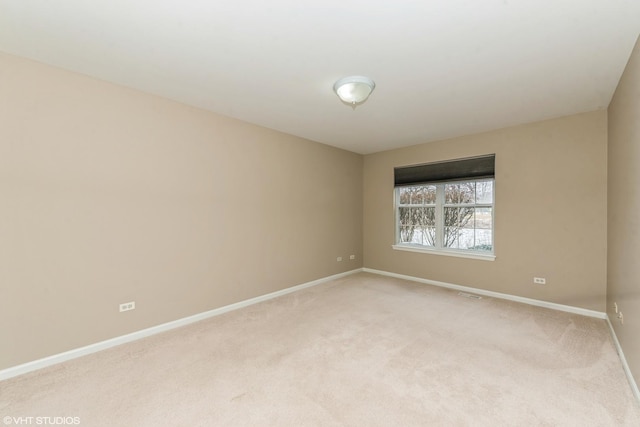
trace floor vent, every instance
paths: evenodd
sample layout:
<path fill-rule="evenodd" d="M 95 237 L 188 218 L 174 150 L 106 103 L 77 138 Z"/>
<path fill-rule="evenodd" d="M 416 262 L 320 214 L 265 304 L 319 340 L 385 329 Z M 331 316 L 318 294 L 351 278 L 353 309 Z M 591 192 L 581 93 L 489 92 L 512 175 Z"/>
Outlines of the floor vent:
<path fill-rule="evenodd" d="M 471 294 L 463 292 L 459 292 L 458 295 L 466 298 L 475 299 L 482 299 L 482 297 L 478 295 Z"/>

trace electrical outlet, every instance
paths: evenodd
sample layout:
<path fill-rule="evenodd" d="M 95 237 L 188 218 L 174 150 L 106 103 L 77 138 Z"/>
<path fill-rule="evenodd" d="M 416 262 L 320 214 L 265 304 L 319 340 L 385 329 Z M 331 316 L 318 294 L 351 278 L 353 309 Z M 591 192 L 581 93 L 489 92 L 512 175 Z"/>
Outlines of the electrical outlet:
<path fill-rule="evenodd" d="M 342 257 L 337 257 L 337 262 L 340 262 L 344 259 Z"/>
<path fill-rule="evenodd" d="M 133 310 L 135 309 L 135 302 L 133 301 L 131 302 L 120 304 L 119 309 L 120 312 L 123 312 Z"/>
<path fill-rule="evenodd" d="M 618 314 L 618 319 L 619 319 L 621 324 L 624 324 L 623 313 L 620 311 Z"/>
<path fill-rule="evenodd" d="M 355 260 L 355 255 L 350 255 L 350 260 Z"/>
<path fill-rule="evenodd" d="M 614 307 L 615 313 L 618 313 L 618 307 L 616 302 L 615 301 L 613 305 Z"/>
<path fill-rule="evenodd" d="M 535 277 L 533 279 L 533 283 L 538 284 L 546 284 L 546 280 L 545 278 Z"/>

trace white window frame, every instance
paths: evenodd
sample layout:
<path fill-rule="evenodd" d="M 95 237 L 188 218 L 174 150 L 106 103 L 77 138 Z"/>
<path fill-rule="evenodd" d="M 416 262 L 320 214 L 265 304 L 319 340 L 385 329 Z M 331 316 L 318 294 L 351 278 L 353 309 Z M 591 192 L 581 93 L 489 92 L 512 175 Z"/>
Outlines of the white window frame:
<path fill-rule="evenodd" d="M 495 179 L 490 179 L 483 178 L 479 179 L 462 179 L 454 181 L 450 181 L 431 183 L 413 184 L 394 187 L 394 210 L 395 232 L 395 244 L 391 247 L 396 250 L 425 253 L 429 254 L 467 258 L 493 261 L 495 258 Z M 444 207 L 460 207 L 491 208 L 492 218 L 491 237 L 492 235 L 492 251 L 479 251 L 475 250 L 451 248 L 443 247 L 444 235 Z M 399 212 L 401 207 L 434 206 L 432 205 L 421 205 L 399 204 L 401 188 L 429 185 L 436 186 L 435 220 L 436 226 L 435 246 L 428 246 L 419 244 L 403 243 L 400 242 L 400 217 Z M 488 181 L 489 180 L 493 182 L 493 198 L 491 203 L 451 204 L 445 204 L 445 185 L 466 182 Z"/>

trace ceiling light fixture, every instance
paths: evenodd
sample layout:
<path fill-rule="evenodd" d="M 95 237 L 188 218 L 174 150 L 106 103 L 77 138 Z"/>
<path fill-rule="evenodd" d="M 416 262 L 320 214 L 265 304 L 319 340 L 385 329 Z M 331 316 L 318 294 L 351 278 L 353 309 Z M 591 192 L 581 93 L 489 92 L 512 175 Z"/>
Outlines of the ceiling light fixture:
<path fill-rule="evenodd" d="M 365 102 L 374 89 L 375 85 L 374 81 L 367 77 L 361 76 L 349 76 L 336 81 L 333 88 L 339 98 L 344 102 L 351 105 L 354 109 L 359 104 Z"/>

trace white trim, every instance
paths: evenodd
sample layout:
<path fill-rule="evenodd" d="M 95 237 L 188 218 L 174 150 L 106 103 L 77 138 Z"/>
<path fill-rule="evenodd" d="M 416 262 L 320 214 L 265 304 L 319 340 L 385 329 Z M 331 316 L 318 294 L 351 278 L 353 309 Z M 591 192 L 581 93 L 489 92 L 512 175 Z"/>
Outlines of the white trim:
<path fill-rule="evenodd" d="M 610 320 L 609 316 L 607 314 L 606 319 L 607 323 L 610 329 L 611 334 L 624 370 L 633 393 L 637 401 L 640 403 L 640 391 L 627 362 L 620 344 L 614 329 Z"/>
<path fill-rule="evenodd" d="M 606 313 L 544 301 L 523 297 L 464 286 L 421 278 L 373 269 L 363 268 L 364 272 L 372 273 L 401 279 L 408 280 L 441 287 L 497 298 L 518 302 L 541 307 L 592 317 L 602 319 L 606 319 Z"/>
<path fill-rule="evenodd" d="M 424 253 L 436 255 L 457 257 L 464 258 L 483 260 L 488 261 L 494 261 L 496 257 L 492 254 L 483 254 L 475 252 L 466 252 L 450 250 L 436 249 L 429 249 L 421 247 L 414 246 L 406 244 L 396 244 L 391 246 L 395 250 L 407 251 L 412 252 Z"/>
<path fill-rule="evenodd" d="M 225 313 L 265 301 L 340 278 L 363 271 L 363 268 L 333 275 L 246 300 L 194 315 L 110 339 L 26 363 L 5 369 L 0 370 L 0 381 L 63 362 L 113 347 L 193 323 Z"/>

